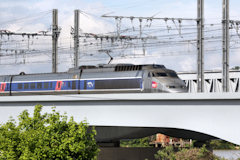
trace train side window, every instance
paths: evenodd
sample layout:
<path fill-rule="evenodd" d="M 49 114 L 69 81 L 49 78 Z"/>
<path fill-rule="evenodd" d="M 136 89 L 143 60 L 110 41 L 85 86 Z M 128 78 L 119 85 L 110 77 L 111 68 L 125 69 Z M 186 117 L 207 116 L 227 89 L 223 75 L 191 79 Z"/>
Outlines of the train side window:
<path fill-rule="evenodd" d="M 31 89 L 35 89 L 35 83 L 31 83 L 30 86 Z"/>
<path fill-rule="evenodd" d="M 53 82 L 50 82 L 50 88 L 54 87 L 53 86 L 53 83 L 52 85 Z"/>
<path fill-rule="evenodd" d="M 44 84 L 44 89 L 48 89 L 49 85 L 48 81 L 47 83 L 46 81 Z"/>
<path fill-rule="evenodd" d="M 76 89 L 76 81 L 72 81 L 72 89 Z"/>
<path fill-rule="evenodd" d="M 42 87 L 42 83 L 37 83 L 37 89 L 41 89 Z"/>
<path fill-rule="evenodd" d="M 68 88 L 72 87 L 71 86 L 71 82 L 68 82 Z"/>
<path fill-rule="evenodd" d="M 29 84 L 28 83 L 24 83 L 24 89 L 29 89 Z"/>
<path fill-rule="evenodd" d="M 22 83 L 18 83 L 18 89 L 22 89 Z"/>

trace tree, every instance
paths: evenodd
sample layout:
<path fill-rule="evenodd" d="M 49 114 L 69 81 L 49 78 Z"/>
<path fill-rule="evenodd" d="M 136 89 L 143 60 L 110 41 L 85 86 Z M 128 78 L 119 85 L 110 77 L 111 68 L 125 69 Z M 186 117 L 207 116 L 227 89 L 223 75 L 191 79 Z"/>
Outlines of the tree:
<path fill-rule="evenodd" d="M 94 128 L 89 129 L 87 122 L 85 121 L 78 123 L 74 121 L 72 116 L 69 121 L 66 114 L 62 115 L 53 108 L 51 113 L 41 114 L 42 109 L 42 105 L 35 106 L 33 117 L 31 117 L 27 110 L 23 111 L 19 116 L 19 121 L 18 126 L 14 119 L 10 119 L 7 123 L 0 126 L 0 159 L 10 159 L 14 160 L 19 159 L 19 160 L 30 159 L 39 160 L 50 159 L 54 160 L 59 159 L 66 159 L 73 160 L 77 159 L 84 160 L 96 159 L 99 150 L 97 145 L 95 139 L 96 132 Z"/>

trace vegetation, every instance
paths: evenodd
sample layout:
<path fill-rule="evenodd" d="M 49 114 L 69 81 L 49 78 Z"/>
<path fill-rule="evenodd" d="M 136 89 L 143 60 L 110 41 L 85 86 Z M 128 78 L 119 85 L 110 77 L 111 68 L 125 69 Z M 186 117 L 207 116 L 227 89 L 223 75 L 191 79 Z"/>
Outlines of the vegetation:
<path fill-rule="evenodd" d="M 210 142 L 210 148 L 213 149 L 231 149 L 232 150 L 237 148 L 237 146 L 229 142 L 228 142 L 221 140 L 213 140 L 211 141 Z"/>
<path fill-rule="evenodd" d="M 150 145 L 151 139 L 151 135 L 150 137 L 146 137 L 137 139 L 127 140 L 122 140 L 120 144 L 121 147 L 153 147 L 153 145 Z M 209 148 L 214 149 L 212 150 L 221 149 L 228 149 L 232 150 L 235 149 L 239 149 L 240 147 L 236 145 L 226 141 L 220 140 L 212 140 L 206 143 L 209 144 Z M 188 148 L 193 147 L 194 143 L 196 142 L 194 140 L 192 145 L 192 146 L 191 146 L 187 144 L 184 146 Z"/>
<path fill-rule="evenodd" d="M 154 155 L 156 160 L 225 160 L 223 159 L 215 156 L 208 150 L 207 150 L 205 146 L 204 146 L 200 148 L 194 148 L 186 149 L 182 149 L 176 152 L 174 150 L 172 146 L 169 146 L 163 149 L 158 151 L 157 154 Z"/>
<path fill-rule="evenodd" d="M 240 70 L 240 66 L 236 66 L 231 69 L 235 70 Z"/>
<path fill-rule="evenodd" d="M 154 155 L 156 160 L 225 160 L 224 158 L 220 158 L 214 155 L 213 154 L 212 152 L 207 149 L 205 145 L 203 147 L 199 148 L 194 148 L 194 142 L 193 145 L 186 145 L 185 148 L 173 148 L 172 146 L 168 146 L 160 150 Z M 135 139 L 127 141 L 121 141 L 121 147 L 151 147 L 150 143 L 151 139 L 150 137 L 144 137 L 146 138 Z M 213 140 L 209 142 L 208 143 L 208 147 L 212 149 L 236 149 L 236 145 L 233 144 L 225 141 L 219 140 Z"/>
<path fill-rule="evenodd" d="M 51 113 L 41 114 L 42 106 L 40 105 L 35 106 L 33 117 L 30 117 L 27 110 L 23 111 L 19 116 L 19 121 L 18 125 L 14 119 L 10 119 L 7 123 L 0 126 L 0 159 L 22 160 L 25 159 L 43 160 L 50 159 L 66 159 L 71 160 L 77 159 L 86 160 L 95 159 L 99 151 L 95 139 L 96 132 L 94 129 L 90 129 L 85 121 L 80 123 L 76 123 L 72 116 L 69 121 L 66 114 L 62 115 L 53 108 Z"/>
<path fill-rule="evenodd" d="M 120 147 L 151 147 L 150 144 L 150 137 L 143 137 L 145 138 L 135 139 L 124 141 L 125 140 L 120 141 Z"/>
<path fill-rule="evenodd" d="M 175 157 L 175 152 L 172 146 L 168 146 L 164 148 L 163 149 L 158 151 L 157 154 L 154 155 L 155 159 L 158 160 L 175 160 L 176 158 L 175 159 L 176 155 Z"/>

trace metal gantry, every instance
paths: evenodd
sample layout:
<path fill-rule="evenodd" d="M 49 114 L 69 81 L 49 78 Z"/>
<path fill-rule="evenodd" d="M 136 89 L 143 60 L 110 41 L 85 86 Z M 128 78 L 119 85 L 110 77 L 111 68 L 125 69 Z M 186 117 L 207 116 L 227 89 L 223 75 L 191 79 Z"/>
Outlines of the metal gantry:
<path fill-rule="evenodd" d="M 197 48 L 198 52 L 197 61 L 197 92 L 204 92 L 204 33 L 204 0 L 197 0 L 197 19 L 189 18 L 167 18 L 169 17 L 160 18 L 152 16 L 152 17 L 123 16 L 114 16 L 104 15 L 101 17 L 119 19 L 119 20 L 124 19 L 130 19 L 131 21 L 134 19 L 138 19 L 141 25 L 143 19 L 151 21 L 154 20 L 162 20 L 166 21 L 170 20 L 175 21 L 179 21 L 179 26 L 183 20 L 188 21 L 188 20 L 197 22 Z M 240 22 L 238 21 L 229 20 L 229 0 L 223 0 L 222 3 L 223 7 L 222 8 L 222 50 L 223 54 L 222 59 L 222 90 L 227 93 L 229 90 L 229 42 L 230 44 L 229 37 L 229 23 L 235 23 L 238 25 Z M 16 33 L 10 32 L 3 30 L 0 31 L 0 35 L 7 35 L 38 36 L 52 36 L 52 72 L 55 73 L 57 72 L 58 58 L 57 52 L 58 46 L 58 39 L 60 31 L 58 25 L 58 10 L 53 8 L 52 17 L 52 34 L 42 33 Z M 78 67 L 79 53 L 79 39 L 82 35 L 79 35 L 79 10 L 75 10 L 74 13 L 75 14 L 74 19 L 74 67 Z M 116 37 L 120 39 L 141 39 L 143 40 L 150 37 L 141 37 L 141 26 L 140 24 L 140 37 L 123 37 L 120 35 L 115 36 L 103 35 L 102 36 L 94 35 L 95 38 L 100 38 L 104 37 L 112 39 Z M 144 43 L 141 47 L 145 48 Z"/>

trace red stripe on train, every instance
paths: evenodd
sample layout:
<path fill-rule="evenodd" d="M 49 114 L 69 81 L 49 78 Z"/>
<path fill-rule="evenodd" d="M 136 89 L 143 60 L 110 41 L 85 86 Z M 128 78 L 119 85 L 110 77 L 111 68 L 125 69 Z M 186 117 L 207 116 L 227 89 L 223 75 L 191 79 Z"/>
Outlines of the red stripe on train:
<path fill-rule="evenodd" d="M 63 82 L 61 81 L 57 81 L 56 85 L 55 90 L 61 90 L 61 89 Z"/>
<path fill-rule="evenodd" d="M 0 88 L 0 92 L 4 92 L 6 88 L 6 83 L 1 83 Z"/>

